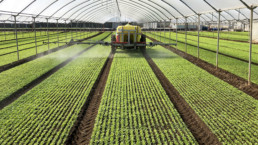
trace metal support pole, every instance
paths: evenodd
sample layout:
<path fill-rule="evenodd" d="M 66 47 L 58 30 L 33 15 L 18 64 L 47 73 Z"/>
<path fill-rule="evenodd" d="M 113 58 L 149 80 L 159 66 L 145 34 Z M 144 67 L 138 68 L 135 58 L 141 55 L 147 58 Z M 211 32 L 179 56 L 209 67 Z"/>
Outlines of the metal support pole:
<path fill-rule="evenodd" d="M 218 60 L 219 50 L 219 46 L 220 40 L 219 42 L 220 38 L 220 27 L 221 21 L 220 20 L 221 16 L 221 12 L 219 9 L 218 14 L 219 14 L 218 19 L 218 33 L 217 42 L 217 46 L 216 59 L 216 68 L 218 68 Z"/>
<path fill-rule="evenodd" d="M 176 45 L 178 42 L 178 18 L 176 18 Z M 178 45 L 175 47 L 178 48 Z"/>
<path fill-rule="evenodd" d="M 91 23 L 91 27 L 92 25 L 91 30 L 93 33 L 94 35 L 94 32 L 93 27 L 94 29 L 93 23 Z"/>
<path fill-rule="evenodd" d="M 15 26 L 15 34 L 16 40 L 17 54 L 17 58 L 19 61 L 19 55 L 18 42 L 17 29 L 17 23 L 16 16 L 14 16 Z"/>
<path fill-rule="evenodd" d="M 87 37 L 86 36 L 86 35 L 85 31 L 86 33 L 85 24 L 83 21 L 83 30 L 82 28 L 83 32 L 83 38 Z"/>
<path fill-rule="evenodd" d="M 161 41 L 161 22 L 163 21 L 160 21 L 160 43 Z"/>
<path fill-rule="evenodd" d="M 79 22 L 79 39 L 81 39 L 82 35 L 82 30 Z"/>
<path fill-rule="evenodd" d="M 5 21 L 4 22 L 4 30 L 5 42 L 6 40 L 6 32 Z"/>
<path fill-rule="evenodd" d="M 67 41 L 67 24 L 65 19 L 65 29 L 66 39 L 66 43 Z"/>
<path fill-rule="evenodd" d="M 49 25 L 48 18 L 46 18 L 47 24 L 47 30 L 48 42 L 48 51 L 50 49 L 49 38 Z"/>
<path fill-rule="evenodd" d="M 77 25 L 78 22 L 76 22 L 74 32 L 76 33 L 74 35 L 76 36 L 74 36 L 76 40 L 77 38 L 77 27 L 78 23 Z"/>
<path fill-rule="evenodd" d="M 88 32 L 87 30 L 87 37 L 89 37 L 90 30 L 89 29 L 89 24 L 87 27 Z"/>
<path fill-rule="evenodd" d="M 71 19 L 71 39 L 73 39 L 73 32 L 72 27 L 73 23 Z"/>
<path fill-rule="evenodd" d="M 24 38 L 24 31 L 22 31 L 22 38 Z"/>
<path fill-rule="evenodd" d="M 171 40 L 171 29 L 170 25 L 172 24 L 172 20 L 170 18 L 169 31 L 169 44 Z"/>
<path fill-rule="evenodd" d="M 185 17 L 185 51 L 187 54 L 187 26 L 188 28 L 187 21 L 187 17 Z"/>
<path fill-rule="evenodd" d="M 57 36 L 58 46 L 59 48 L 59 26 L 58 19 L 56 19 L 57 23 Z"/>
<path fill-rule="evenodd" d="M 155 40 L 157 40 L 157 22 L 154 24 L 156 24 L 155 27 L 155 34 L 154 32 L 155 36 L 154 34 Z"/>
<path fill-rule="evenodd" d="M 252 58 L 252 39 L 253 35 L 252 37 L 253 33 L 253 15 L 254 9 L 252 6 L 251 8 L 250 11 L 251 9 L 250 22 L 250 43 L 249 58 L 249 66 L 248 81 L 248 85 L 251 85 L 251 72 Z"/>
<path fill-rule="evenodd" d="M 198 14 L 198 46 L 197 55 L 199 59 L 199 49 L 200 37 L 199 38 L 200 34 L 200 31 L 201 27 L 200 22 L 200 18 L 201 14 Z"/>
<path fill-rule="evenodd" d="M 166 39 L 165 38 L 165 25 L 166 23 L 164 19 L 164 43 Z"/>
<path fill-rule="evenodd" d="M 36 23 L 35 19 L 37 18 L 33 17 L 33 22 L 34 36 L 35 43 L 36 53 L 37 56 L 37 39 L 36 36 L 37 38 L 36 29 Z"/>

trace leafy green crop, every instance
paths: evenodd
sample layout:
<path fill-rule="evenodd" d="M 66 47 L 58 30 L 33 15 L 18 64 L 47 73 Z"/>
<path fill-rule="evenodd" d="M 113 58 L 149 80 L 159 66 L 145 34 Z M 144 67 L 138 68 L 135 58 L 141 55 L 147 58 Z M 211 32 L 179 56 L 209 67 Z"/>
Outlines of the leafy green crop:
<path fill-rule="evenodd" d="M 249 43 L 239 42 L 224 40 L 220 40 L 220 47 L 219 52 L 224 54 L 242 59 L 248 61 L 249 59 Z M 212 38 L 200 37 L 200 47 L 202 47 L 209 50 L 216 51 L 217 49 L 217 40 Z M 258 63 L 258 45 L 254 43 L 252 52 L 253 56 L 253 60 L 251 61 Z M 197 38 L 199 37 L 195 36 L 187 35 L 187 43 L 197 47 Z M 178 36 L 178 41 L 181 43 L 185 43 L 185 34 L 179 33 Z M 171 38 L 174 42 L 176 39 L 176 33 L 171 33 Z M 166 39 L 167 38 L 169 38 L 169 34 L 167 31 L 165 34 Z M 197 50 L 196 52 L 191 55 L 197 55 Z M 162 31 L 161 35 L 164 36 L 164 34 Z M 160 33 L 155 33 L 158 35 L 160 35 Z M 189 33 L 194 33 L 192 32 L 186 32 Z M 242 36 L 239 36 L 239 40 L 241 37 Z M 164 41 L 163 37 L 161 40 Z"/>
<path fill-rule="evenodd" d="M 147 49 L 147 52 L 169 80 L 173 85 L 177 89 L 181 95 L 200 117 L 217 136 L 223 144 L 254 144 L 258 142 L 257 136 L 258 124 L 258 113 L 257 109 L 258 105 L 258 101 L 252 97 L 247 95 L 241 91 L 234 87 L 219 79 L 200 68 L 191 63 L 166 49 L 165 49 L 160 46 L 151 49 Z"/>
<path fill-rule="evenodd" d="M 0 55 L 4 56 L 0 56 L 0 66 L 3 65 L 16 61 L 17 61 L 17 55 L 16 51 L 17 49 L 16 44 L 16 40 L 13 40 L 9 41 L 4 41 L 0 42 Z M 35 35 L 31 36 L 31 33 L 26 34 L 25 33 L 23 37 L 18 37 L 19 51 L 19 52 L 20 59 L 26 58 L 28 57 L 36 54 L 35 40 L 34 36 Z M 50 42 L 57 41 L 59 36 L 59 41 L 70 41 L 72 35 L 74 39 L 80 39 L 85 37 L 94 35 L 96 33 L 92 33 L 88 34 L 88 32 L 84 32 L 76 34 L 78 32 L 71 32 L 74 33 L 68 32 L 64 33 L 56 32 L 50 32 L 49 36 Z M 37 32 L 37 52 L 40 53 L 48 50 L 48 45 L 46 44 L 43 45 L 43 41 L 47 42 L 48 41 L 48 37 L 44 32 L 44 35 L 40 35 L 41 32 Z M 51 43 L 50 45 L 50 49 L 57 47 L 58 47 L 58 44 L 55 44 Z M 62 43 L 60 43 L 60 46 L 65 45 Z M 8 54 L 6 55 L 2 55 L 4 54 Z"/>
<path fill-rule="evenodd" d="M 240 60 L 229 57 L 223 55 L 219 55 L 219 67 L 232 73 L 245 79 L 247 79 L 248 75 L 248 63 Z M 216 54 L 213 52 L 208 51 L 203 49 L 200 49 L 200 59 L 201 59 L 210 63 L 214 65 L 216 64 Z M 252 65 L 252 82 L 258 84 L 258 66 L 256 65 Z M 188 45 L 187 48 L 187 53 L 196 57 L 197 57 L 197 46 L 192 46 Z M 233 56 L 236 54 L 240 54 L 240 55 L 244 54 L 243 52 L 234 50 L 228 50 L 228 54 L 231 53 L 229 54 Z M 178 44 L 177 48 L 180 50 L 185 51 L 185 43 L 183 42 L 178 42 Z M 213 48 L 214 51 L 216 51 L 216 44 L 212 45 L 203 46 L 204 48 L 209 49 Z M 201 37 L 201 42 L 206 41 L 214 43 L 216 43 L 216 39 L 207 38 L 203 41 Z M 256 49 L 258 45 L 255 45 L 254 48 L 253 58 L 258 60 L 258 55 L 255 53 L 258 49 L 256 51 Z M 148 33 L 148 35 L 159 40 L 160 40 L 159 37 L 156 36 L 150 33 Z M 162 38 L 161 40 L 167 42 L 168 42 L 168 39 L 166 39 Z M 176 38 L 173 33 L 173 35 L 171 36 L 172 40 Z M 236 43 L 234 42 L 230 42 L 229 44 Z M 167 34 L 166 37 L 169 37 L 169 34 Z M 183 38 L 178 39 L 182 41 Z M 155 34 L 159 35 L 159 32 Z M 191 42 L 189 39 L 187 42 Z M 247 48 L 244 49 L 248 49 L 248 46 Z M 163 33 L 162 36 L 164 36 Z M 176 41 L 171 41 L 174 42 Z M 247 44 L 242 44 L 245 45 Z"/>
<path fill-rule="evenodd" d="M 111 68 L 104 93 L 101 102 L 91 138 L 91 144 L 197 144 L 197 143 L 191 133 L 186 126 L 164 90 L 150 67 L 140 51 L 129 51 L 117 50 Z"/>
<path fill-rule="evenodd" d="M 47 79 L 37 86 L 0 111 L 0 144 L 32 144 L 30 145 L 39 144 L 63 144 L 66 139 L 71 128 L 75 122 L 83 104 L 84 104 L 95 81 L 110 52 L 110 47 L 102 46 L 98 45 L 86 52 L 52 75 Z"/>
<path fill-rule="evenodd" d="M 247 32 L 235 32 L 221 31 L 220 34 L 220 38 L 223 39 L 231 40 L 240 41 L 244 41 L 248 42 L 249 40 L 249 33 Z M 200 31 L 200 36 L 202 37 L 206 37 L 217 38 L 217 31 L 210 32 L 206 31 Z M 191 31 L 187 32 L 189 34 L 187 35 L 192 35 L 197 36 L 198 34 L 198 32 L 196 31 Z M 184 34 L 184 31 L 177 31 L 180 33 Z"/>
<path fill-rule="evenodd" d="M 83 45 L 76 45 L 68 47 L 62 50 L 56 52 L 37 59 L 21 65 L 6 71 L 0 73 L 0 93 L 0 101 L 9 96 L 13 93 L 19 89 L 23 87 L 35 79 L 53 68 L 59 64 L 63 62 L 77 53 L 88 47 L 90 45 L 81 44 Z M 96 37 L 92 38 L 94 40 L 99 40 L 103 38 L 109 34 L 109 32 L 106 32 Z"/>

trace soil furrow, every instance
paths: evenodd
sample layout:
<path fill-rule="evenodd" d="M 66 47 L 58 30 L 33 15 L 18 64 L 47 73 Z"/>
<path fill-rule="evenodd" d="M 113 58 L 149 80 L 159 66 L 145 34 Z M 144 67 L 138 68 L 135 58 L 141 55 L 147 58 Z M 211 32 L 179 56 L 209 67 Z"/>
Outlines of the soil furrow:
<path fill-rule="evenodd" d="M 44 52 L 39 53 L 36 55 L 31 56 L 17 61 L 1 66 L 0 67 L 0 73 L 4 71 L 8 70 L 12 68 L 28 62 L 44 56 L 55 52 L 61 50 L 70 46 L 73 46 L 71 45 L 62 45 L 64 46 L 60 46 L 49 50 Z M 81 40 L 79 42 L 87 40 L 97 36 L 103 33 L 101 32 L 99 33 L 94 35 Z"/>
<path fill-rule="evenodd" d="M 95 120 L 97 116 L 98 112 L 98 110 L 101 100 L 106 84 L 107 79 L 110 71 L 111 66 L 115 52 L 115 50 L 112 50 L 103 67 L 102 68 L 100 73 L 92 88 L 90 93 L 80 113 L 79 114 L 77 119 L 74 125 L 71 130 L 69 135 L 65 143 L 65 144 L 80 145 L 86 145 L 90 143 L 91 135 L 93 131 Z"/>
<path fill-rule="evenodd" d="M 50 76 L 56 72 L 60 69 L 67 65 L 67 64 L 78 57 L 82 54 L 90 49 L 96 45 L 92 45 L 83 50 L 71 57 L 67 59 L 67 60 L 45 73 L 34 80 L 26 85 L 22 88 L 18 90 L 6 98 L 1 101 L 0 102 L 0 110 L 7 106 L 13 102 L 21 96 L 39 84 Z M 102 40 L 106 39 L 111 33 L 104 38 Z"/>
<path fill-rule="evenodd" d="M 177 49 L 170 46 L 163 46 L 163 47 L 184 58 L 190 62 L 201 68 L 205 70 L 216 77 L 239 89 L 240 90 L 256 99 L 258 99 L 258 85 L 253 83 L 250 85 L 248 85 L 248 81 L 247 80 L 229 72 L 225 70 L 220 68 L 216 68 L 214 65 L 202 60 L 197 58 L 182 51 Z M 158 41 L 150 37 L 148 37 L 149 39 L 153 41 Z"/>
<path fill-rule="evenodd" d="M 218 139 L 216 135 L 214 134 L 195 112 L 183 98 L 175 88 L 166 77 L 154 62 L 146 52 L 147 51 L 143 50 L 143 54 L 148 63 L 159 80 L 166 93 L 169 97 L 172 102 L 175 106 L 183 120 L 199 144 L 221 144 Z"/>

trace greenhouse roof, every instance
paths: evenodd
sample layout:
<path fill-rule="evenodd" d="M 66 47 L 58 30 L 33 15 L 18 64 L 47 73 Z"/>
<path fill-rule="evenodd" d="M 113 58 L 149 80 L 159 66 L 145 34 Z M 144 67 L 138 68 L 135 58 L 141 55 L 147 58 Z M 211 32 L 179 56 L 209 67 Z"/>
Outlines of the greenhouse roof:
<path fill-rule="evenodd" d="M 14 16 L 16 16 L 18 22 L 28 23 L 32 22 L 34 16 L 37 22 L 46 22 L 47 18 L 51 22 L 56 22 L 57 19 L 61 23 L 68 21 L 75 21 L 92 22 L 103 23 L 113 18 L 118 17 L 122 19 L 127 18 L 134 21 L 141 22 L 151 22 L 169 20 L 175 21 L 177 18 L 180 22 L 184 22 L 186 17 L 188 18 L 187 22 L 196 22 L 199 13 L 201 16 L 201 21 L 208 22 L 217 21 L 219 11 L 221 11 L 221 21 L 230 21 L 235 20 L 239 21 L 248 20 L 250 16 L 250 8 L 254 8 L 258 5 L 258 0 L 0 0 L 0 21 L 5 22 L 14 22 Z M 258 19 L 258 10 L 254 9 L 254 19 Z"/>

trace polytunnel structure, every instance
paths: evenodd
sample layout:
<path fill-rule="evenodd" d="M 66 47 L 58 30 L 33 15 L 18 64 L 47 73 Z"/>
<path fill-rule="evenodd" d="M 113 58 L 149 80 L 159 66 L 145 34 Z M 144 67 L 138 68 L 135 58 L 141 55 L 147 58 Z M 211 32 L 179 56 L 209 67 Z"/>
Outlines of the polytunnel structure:
<path fill-rule="evenodd" d="M 213 145 L 236 144 L 257 144 L 258 116 L 258 7 L 258 0 L 0 0 L 0 141 L 0 145 L 15 144 L 77 145 L 110 144 L 176 144 L 180 145 L 197 144 Z"/>

